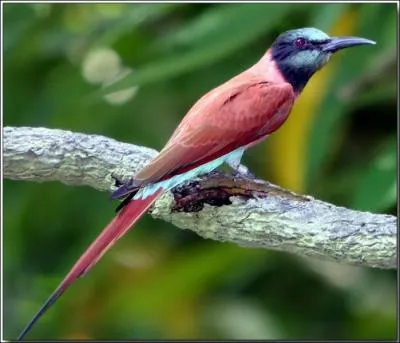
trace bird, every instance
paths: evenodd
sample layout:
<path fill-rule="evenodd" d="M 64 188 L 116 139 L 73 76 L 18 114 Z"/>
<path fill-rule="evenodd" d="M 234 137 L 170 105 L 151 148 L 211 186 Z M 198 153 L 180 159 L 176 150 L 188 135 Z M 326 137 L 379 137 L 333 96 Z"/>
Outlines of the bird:
<path fill-rule="evenodd" d="M 241 164 L 241 159 L 245 150 L 259 143 L 281 127 L 288 118 L 293 105 L 314 73 L 321 69 L 329 60 L 333 54 L 346 48 L 362 45 L 372 45 L 377 43 L 365 38 L 348 36 L 340 37 L 332 37 L 317 28 L 305 27 L 286 31 L 277 36 L 272 44 L 255 64 L 202 96 L 189 110 L 158 155 L 126 182 L 121 184 L 111 195 L 111 199 L 121 199 L 116 215 L 81 256 L 63 280 L 18 336 L 17 340 L 22 340 L 38 320 L 77 279 L 84 276 L 110 248 L 119 239 L 139 220 L 162 194 L 195 177 L 209 173 L 224 163 L 228 164 L 234 171 L 245 175 L 250 173 L 247 167 Z"/>

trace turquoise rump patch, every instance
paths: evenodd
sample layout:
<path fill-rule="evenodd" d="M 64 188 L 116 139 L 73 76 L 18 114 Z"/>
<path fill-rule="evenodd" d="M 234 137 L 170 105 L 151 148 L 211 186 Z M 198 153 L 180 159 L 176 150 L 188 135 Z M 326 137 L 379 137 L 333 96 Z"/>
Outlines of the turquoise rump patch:
<path fill-rule="evenodd" d="M 185 173 L 174 176 L 169 179 L 156 183 L 147 185 L 147 186 L 139 190 L 133 199 L 144 199 L 153 194 L 161 188 L 166 191 L 172 189 L 178 185 L 183 183 L 200 175 L 206 174 L 212 171 L 217 168 L 225 162 L 232 166 L 239 165 L 243 154 L 245 149 L 243 147 L 235 150 L 203 165 L 197 167 Z"/>

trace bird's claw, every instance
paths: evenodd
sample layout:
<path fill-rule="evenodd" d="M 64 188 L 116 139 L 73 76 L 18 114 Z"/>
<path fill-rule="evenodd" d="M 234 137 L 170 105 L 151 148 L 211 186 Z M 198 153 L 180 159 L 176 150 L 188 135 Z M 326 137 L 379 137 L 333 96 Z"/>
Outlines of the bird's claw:
<path fill-rule="evenodd" d="M 233 176 L 239 178 L 243 178 L 254 179 L 256 178 L 254 174 L 250 172 L 249 168 L 242 164 L 240 164 L 234 169 L 233 174 Z"/>
<path fill-rule="evenodd" d="M 111 177 L 114 181 L 114 186 L 118 188 L 126 183 L 124 182 L 118 177 L 113 173 L 112 175 L 111 173 Z"/>

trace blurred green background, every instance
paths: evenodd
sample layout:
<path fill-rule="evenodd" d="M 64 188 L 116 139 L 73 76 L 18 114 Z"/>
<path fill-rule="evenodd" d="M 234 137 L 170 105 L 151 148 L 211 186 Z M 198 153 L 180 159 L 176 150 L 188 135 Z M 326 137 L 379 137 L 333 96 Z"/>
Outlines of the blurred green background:
<path fill-rule="evenodd" d="M 306 193 L 342 206 L 375 212 L 396 214 L 396 4 L 353 4 L 4 4 L 4 125 L 57 128 L 109 136 L 119 140 L 160 149 L 191 105 L 204 93 L 255 63 L 280 32 L 297 27 L 314 26 L 334 35 L 357 35 L 378 41 L 377 46 L 349 49 L 334 56 L 327 67 L 313 77 L 283 128 L 269 139 L 246 153 L 244 161 L 257 175 L 297 192 Z M 78 281 L 42 319 L 28 336 L 33 339 L 149 339 L 394 339 L 396 335 L 396 273 L 311 260 L 281 252 L 241 248 L 235 245 L 204 240 L 192 232 L 180 230 L 167 223 L 146 216 L 127 236 L 116 245 L 86 277 Z M 4 180 L 4 334 L 6 339 L 14 338 L 53 290 L 82 252 L 114 214 L 115 204 L 110 203 L 107 196 L 87 187 L 69 187 L 59 183 L 30 183 Z"/>

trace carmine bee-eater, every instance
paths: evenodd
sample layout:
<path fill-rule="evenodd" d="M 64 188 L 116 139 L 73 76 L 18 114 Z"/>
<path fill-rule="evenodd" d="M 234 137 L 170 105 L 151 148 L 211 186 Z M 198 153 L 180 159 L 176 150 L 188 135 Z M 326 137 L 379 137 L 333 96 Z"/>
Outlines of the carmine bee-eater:
<path fill-rule="evenodd" d="M 64 279 L 22 332 L 18 339 L 22 339 L 40 317 L 64 292 L 76 279 L 85 275 L 112 245 L 128 231 L 132 226 L 164 192 L 198 175 L 209 173 L 225 162 L 235 170 L 241 172 L 247 169 L 239 163 L 245 150 L 261 141 L 278 129 L 287 119 L 294 103 L 312 75 L 327 63 L 332 54 L 342 49 L 358 45 L 375 44 L 372 40 L 355 37 L 331 37 L 316 28 L 302 28 L 282 33 L 256 64 L 209 92 L 196 102 L 183 119 L 162 150 L 152 161 L 112 194 L 113 198 L 124 199 L 118 207 L 119 212 L 79 259 Z"/>

